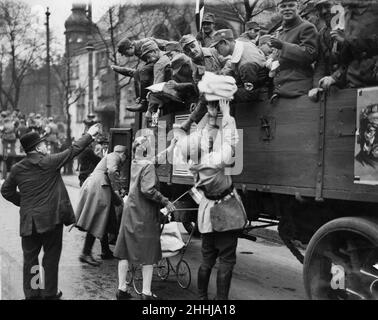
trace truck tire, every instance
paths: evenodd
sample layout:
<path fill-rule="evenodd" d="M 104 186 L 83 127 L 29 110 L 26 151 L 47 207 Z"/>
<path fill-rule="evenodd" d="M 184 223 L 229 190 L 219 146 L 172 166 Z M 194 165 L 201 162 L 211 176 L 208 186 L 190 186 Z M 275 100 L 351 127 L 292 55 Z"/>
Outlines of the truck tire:
<path fill-rule="evenodd" d="M 344 217 L 330 222 L 321 227 L 312 238 L 307 248 L 304 261 L 303 274 L 304 284 L 307 295 L 309 299 L 323 300 L 331 299 L 340 300 L 374 300 L 378 299 L 378 220 L 368 217 Z"/>

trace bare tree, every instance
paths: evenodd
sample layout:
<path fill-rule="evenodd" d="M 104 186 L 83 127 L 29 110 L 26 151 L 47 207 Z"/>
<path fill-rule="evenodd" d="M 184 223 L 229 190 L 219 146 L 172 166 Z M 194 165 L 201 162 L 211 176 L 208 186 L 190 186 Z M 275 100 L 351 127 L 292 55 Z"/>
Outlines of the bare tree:
<path fill-rule="evenodd" d="M 1 48 L 0 55 L 0 84 L 1 96 L 0 101 L 2 110 L 10 107 L 14 109 L 18 108 L 19 99 L 23 81 L 29 70 L 34 68 L 43 62 L 43 56 L 41 52 L 44 48 L 43 36 L 41 35 L 41 31 L 37 26 L 33 25 L 30 7 L 25 3 L 18 0 L 0 0 L 0 19 L 2 22 L 0 25 L 0 44 Z"/>
<path fill-rule="evenodd" d="M 54 64 L 52 69 L 53 71 L 52 76 L 57 78 L 60 84 L 57 89 L 60 93 L 61 98 L 64 103 L 64 109 L 67 121 L 66 134 L 66 143 L 68 146 L 72 144 L 71 117 L 70 111 L 70 107 L 78 102 L 81 97 L 86 93 L 87 87 L 83 86 L 80 84 L 75 87 L 71 85 L 71 64 L 72 62 L 68 55 L 66 55 L 56 64 Z M 68 165 L 67 170 L 67 174 L 73 174 L 73 162 L 71 161 Z"/>

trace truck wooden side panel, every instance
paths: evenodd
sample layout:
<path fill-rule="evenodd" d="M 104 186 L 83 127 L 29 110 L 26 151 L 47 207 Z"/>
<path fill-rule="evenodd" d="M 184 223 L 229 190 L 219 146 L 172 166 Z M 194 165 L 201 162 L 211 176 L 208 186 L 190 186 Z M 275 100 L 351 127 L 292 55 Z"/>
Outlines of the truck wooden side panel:
<path fill-rule="evenodd" d="M 295 99 L 279 99 L 272 103 L 265 101 L 255 103 L 239 104 L 234 106 L 234 113 L 238 129 L 243 129 L 243 173 L 232 178 L 238 187 L 243 186 L 252 191 L 256 190 L 266 192 L 293 195 L 297 193 L 304 196 L 347 200 L 371 202 L 378 202 L 378 186 L 359 185 L 354 183 L 354 165 L 356 121 L 357 90 L 349 89 L 347 90 L 334 90 L 319 102 L 313 102 L 306 96 Z M 192 184 L 191 177 L 169 175 L 172 169 L 168 165 L 158 168 L 162 182 L 169 182 L 179 184 Z M 163 118 L 169 123 L 174 119 L 172 114 Z"/>

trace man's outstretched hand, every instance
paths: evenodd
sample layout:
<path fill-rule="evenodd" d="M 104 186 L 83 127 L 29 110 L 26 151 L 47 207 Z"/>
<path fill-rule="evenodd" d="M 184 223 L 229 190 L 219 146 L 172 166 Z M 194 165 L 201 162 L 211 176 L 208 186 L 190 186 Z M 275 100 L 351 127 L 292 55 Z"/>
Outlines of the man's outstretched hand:
<path fill-rule="evenodd" d="M 92 126 L 88 129 L 87 133 L 93 137 L 93 138 L 99 134 L 101 130 L 101 124 L 97 124 L 99 123 L 96 124 Z"/>

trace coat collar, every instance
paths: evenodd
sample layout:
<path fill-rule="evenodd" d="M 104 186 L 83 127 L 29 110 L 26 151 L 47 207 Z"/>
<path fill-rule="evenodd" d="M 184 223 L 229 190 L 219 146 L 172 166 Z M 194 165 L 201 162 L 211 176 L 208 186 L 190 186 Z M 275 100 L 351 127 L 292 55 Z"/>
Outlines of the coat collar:
<path fill-rule="evenodd" d="M 27 160 L 28 158 L 30 162 L 34 164 L 38 163 L 44 156 L 42 154 L 38 153 L 28 153 L 27 156 Z"/>
<path fill-rule="evenodd" d="M 289 21 L 291 22 L 287 25 L 282 24 L 281 28 L 279 29 L 283 31 L 288 31 L 296 27 L 302 23 L 303 21 L 300 17 L 296 17 L 293 21 Z"/>

